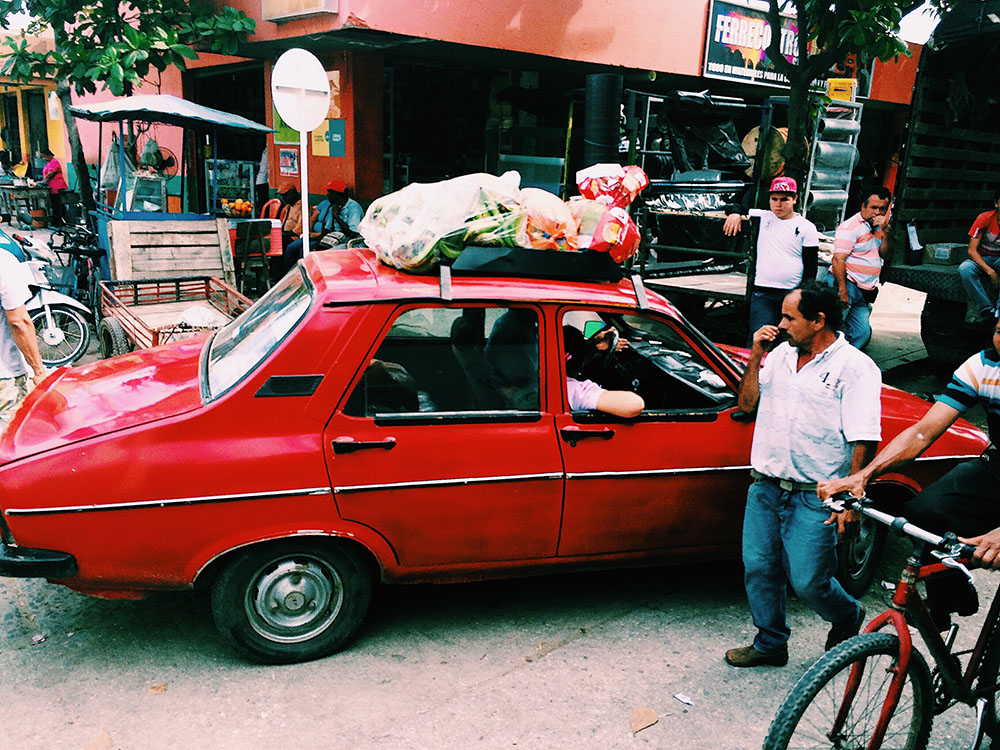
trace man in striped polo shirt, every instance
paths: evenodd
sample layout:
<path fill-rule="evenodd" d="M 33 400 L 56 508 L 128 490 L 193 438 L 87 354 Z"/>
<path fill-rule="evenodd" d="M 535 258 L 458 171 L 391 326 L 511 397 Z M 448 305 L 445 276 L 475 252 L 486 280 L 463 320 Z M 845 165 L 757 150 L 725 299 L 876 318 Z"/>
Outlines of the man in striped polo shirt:
<path fill-rule="evenodd" d="M 981 403 L 987 412 L 988 432 L 993 445 L 980 457 L 960 463 L 906 504 L 904 514 L 912 523 L 937 533 L 952 531 L 962 536 L 962 541 L 978 547 L 974 557 L 985 567 L 1000 569 L 1000 455 L 997 449 L 1000 438 L 1000 321 L 994 321 L 992 346 L 972 356 L 957 369 L 943 392 L 923 417 L 914 425 L 899 433 L 865 468 L 849 477 L 818 483 L 817 492 L 822 500 L 845 489 L 860 497 L 870 480 L 903 465 L 919 456 L 964 413 L 977 403 Z M 963 615 L 974 614 L 978 606 L 974 589 L 964 583 L 961 573 L 955 576 L 941 576 L 927 581 L 928 602 L 935 620 L 943 630 L 949 624 L 951 611 Z"/>
<path fill-rule="evenodd" d="M 841 301 L 848 306 L 845 314 L 843 331 L 849 343 L 859 349 L 864 349 L 871 337 L 870 317 L 871 305 L 877 294 L 877 285 L 884 259 L 888 256 L 889 247 L 884 230 L 891 198 L 891 192 L 883 187 L 873 187 L 862 195 L 863 203 L 859 212 L 842 223 L 836 230 L 833 260 L 828 280 L 838 291 Z"/>

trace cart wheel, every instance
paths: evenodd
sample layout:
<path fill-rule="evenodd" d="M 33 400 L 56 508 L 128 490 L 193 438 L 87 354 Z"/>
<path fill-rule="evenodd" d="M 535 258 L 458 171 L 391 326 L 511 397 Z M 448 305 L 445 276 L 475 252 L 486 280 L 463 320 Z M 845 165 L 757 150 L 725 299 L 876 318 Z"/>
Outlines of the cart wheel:
<path fill-rule="evenodd" d="M 103 318 L 99 325 L 99 344 L 102 357 L 106 358 L 127 353 L 131 350 L 130 342 L 121 323 L 113 318 Z"/>

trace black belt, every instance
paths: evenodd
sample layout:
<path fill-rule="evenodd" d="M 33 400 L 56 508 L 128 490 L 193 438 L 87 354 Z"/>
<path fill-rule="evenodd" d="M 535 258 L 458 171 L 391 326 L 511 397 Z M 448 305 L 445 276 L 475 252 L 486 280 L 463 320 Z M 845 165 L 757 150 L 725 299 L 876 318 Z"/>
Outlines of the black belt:
<path fill-rule="evenodd" d="M 817 486 L 816 482 L 801 482 L 793 480 L 778 478 L 763 474 L 755 469 L 751 469 L 751 476 L 758 481 L 768 481 L 776 483 L 784 490 L 789 491 L 815 491 Z"/>

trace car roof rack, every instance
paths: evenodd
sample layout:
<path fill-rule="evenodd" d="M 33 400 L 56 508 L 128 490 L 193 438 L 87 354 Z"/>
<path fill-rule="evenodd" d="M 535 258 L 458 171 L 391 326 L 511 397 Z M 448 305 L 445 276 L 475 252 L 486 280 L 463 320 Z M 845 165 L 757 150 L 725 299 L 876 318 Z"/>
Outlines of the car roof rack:
<path fill-rule="evenodd" d="M 615 283 L 626 277 L 627 272 L 611 258 L 610 254 L 591 250 L 579 251 L 544 250 L 515 247 L 466 246 L 458 257 L 452 260 L 443 258 L 439 268 L 440 276 L 440 292 L 442 300 L 449 301 L 453 300 L 452 275 L 469 275 L 507 277 L 521 277 L 558 280 Z M 647 293 L 641 277 L 637 272 L 629 276 L 636 298 L 637 307 L 644 310 L 649 308 Z"/>
<path fill-rule="evenodd" d="M 518 247 L 491 247 L 465 246 L 461 254 L 450 263 L 452 273 L 456 275 L 509 276 L 572 281 L 608 282 L 618 283 L 626 273 L 611 257 L 609 253 L 588 250 L 582 251 L 543 250 Z"/>

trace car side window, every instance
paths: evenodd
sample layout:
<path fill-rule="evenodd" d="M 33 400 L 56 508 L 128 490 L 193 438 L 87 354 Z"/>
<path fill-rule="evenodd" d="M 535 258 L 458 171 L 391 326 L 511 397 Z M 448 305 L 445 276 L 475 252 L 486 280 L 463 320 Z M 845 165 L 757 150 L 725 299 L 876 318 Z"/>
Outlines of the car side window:
<path fill-rule="evenodd" d="M 536 413 L 540 410 L 538 312 L 529 308 L 473 307 L 421 307 L 406 310 L 398 315 L 350 396 L 344 410 L 347 415 L 370 417 L 397 415 L 527 412 Z"/>
<path fill-rule="evenodd" d="M 678 330 L 663 320 L 651 316 L 613 313 L 591 310 L 570 310 L 563 315 L 564 338 L 569 334 L 568 328 L 576 328 L 575 339 L 583 338 L 582 355 L 576 358 L 574 379 L 594 382 L 604 390 L 624 390 L 639 394 L 645 402 L 644 415 L 659 412 L 696 412 L 715 411 L 730 406 L 735 400 L 736 393 Z"/>

